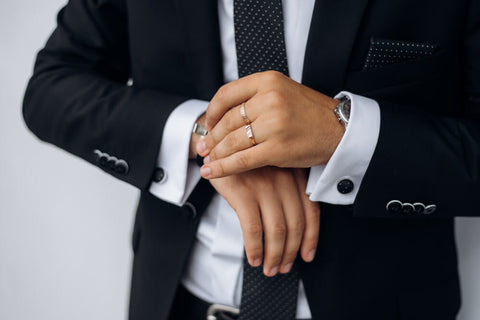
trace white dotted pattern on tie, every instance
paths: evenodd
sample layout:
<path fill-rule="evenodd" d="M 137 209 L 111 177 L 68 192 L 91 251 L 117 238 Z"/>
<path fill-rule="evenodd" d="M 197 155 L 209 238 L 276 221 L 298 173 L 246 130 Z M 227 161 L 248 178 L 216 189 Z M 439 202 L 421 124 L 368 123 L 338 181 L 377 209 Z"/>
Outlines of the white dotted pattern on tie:
<path fill-rule="evenodd" d="M 281 0 L 269 1 L 247 0 L 235 0 L 234 7 L 235 36 L 238 62 L 239 76 L 242 77 L 257 72 L 269 70 L 275 70 L 288 75 L 288 68 L 285 43 L 284 38 L 284 30 L 282 6 Z"/>
<path fill-rule="evenodd" d="M 276 276 L 269 278 L 262 274 L 263 267 L 253 268 L 245 261 L 244 269 L 245 267 L 242 297 L 239 320 L 294 320 L 296 311 L 296 303 L 298 295 L 298 272 L 295 264 L 293 270 L 287 274 L 277 274 Z M 269 301 L 260 301 L 265 297 L 269 297 Z"/>
<path fill-rule="evenodd" d="M 276 70 L 288 76 L 288 66 L 285 46 L 282 1 L 278 0 L 263 1 L 253 0 L 234 0 L 234 13 L 235 35 L 239 75 L 241 77 L 254 73 L 269 70 Z M 244 258 L 244 276 L 239 320 L 291 320 L 295 318 L 299 279 L 296 263 L 289 274 L 278 274 L 270 279 L 263 274 L 263 267 L 252 268 Z"/>

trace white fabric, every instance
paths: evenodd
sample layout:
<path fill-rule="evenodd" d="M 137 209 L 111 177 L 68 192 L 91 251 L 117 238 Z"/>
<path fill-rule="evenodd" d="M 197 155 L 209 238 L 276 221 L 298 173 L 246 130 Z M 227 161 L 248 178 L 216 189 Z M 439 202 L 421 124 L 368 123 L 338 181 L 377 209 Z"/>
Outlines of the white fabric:
<path fill-rule="evenodd" d="M 218 303 L 239 307 L 242 287 L 243 240 L 242 231 L 236 213 L 220 195 L 216 194 L 207 208 L 202 217 L 188 266 L 182 279 L 183 285 L 196 296 L 211 303 Z M 343 92 L 352 98 L 352 113 L 349 127 L 332 158 L 326 166 L 319 166 L 312 168 L 307 189 L 311 199 L 337 204 L 352 204 L 364 173 L 373 154 L 380 126 L 379 109 L 375 101 Z M 149 191 L 159 198 L 182 206 L 200 178 L 198 167 L 192 160 L 187 166 L 191 132 L 194 122 L 206 109 L 208 102 L 196 100 L 190 100 L 180 105 L 170 116 L 165 127 L 158 163 L 167 173 L 168 179 L 162 183 L 153 183 Z M 301 82 L 306 46 L 315 0 L 283 0 L 286 47 L 290 76 L 294 81 Z M 218 0 L 218 5 L 223 62 L 224 81 L 229 82 L 238 79 L 238 73 L 233 20 L 233 0 Z M 302 281 L 300 281 L 297 308 L 297 318 L 312 318 L 306 298 Z M 345 177 L 351 178 L 356 187 L 352 194 L 346 196 L 335 191 L 337 183 Z M 321 194 L 327 189 L 328 196 Z"/>
<path fill-rule="evenodd" d="M 312 201 L 319 201 L 341 205 L 349 205 L 354 203 L 359 187 L 367 169 L 374 152 L 378 138 L 380 127 L 380 110 L 376 101 L 368 98 L 352 94 L 348 92 L 343 92 L 335 97 L 338 99 L 343 96 L 347 96 L 351 99 L 352 105 L 349 124 L 345 133 L 340 143 L 329 161 L 326 165 L 319 165 L 311 168 L 306 191 Z M 339 193 L 337 189 L 337 184 L 343 179 L 348 179 L 352 181 L 354 185 L 353 191 L 346 194 Z"/>
<path fill-rule="evenodd" d="M 157 167 L 164 169 L 166 176 L 160 183 L 152 183 L 149 191 L 153 194 L 165 201 L 182 206 L 190 194 L 201 177 L 198 167 L 188 161 L 190 138 L 192 133 L 193 125 L 200 115 L 204 113 L 208 105 L 208 102 L 192 99 L 180 104 L 170 115 L 164 128 L 161 147 L 157 161 Z"/>

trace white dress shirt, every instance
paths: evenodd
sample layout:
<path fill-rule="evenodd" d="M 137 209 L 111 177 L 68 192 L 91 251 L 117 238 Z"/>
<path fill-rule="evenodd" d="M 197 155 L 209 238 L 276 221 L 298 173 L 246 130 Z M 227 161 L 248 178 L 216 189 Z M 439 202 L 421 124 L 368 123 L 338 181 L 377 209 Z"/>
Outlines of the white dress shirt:
<path fill-rule="evenodd" d="M 216 193 L 202 216 L 189 262 L 182 279 L 183 285 L 192 293 L 205 301 L 238 307 L 240 305 L 243 273 L 242 268 L 244 251 L 242 230 L 236 214 L 223 197 Z M 352 108 L 349 125 L 339 145 L 328 163 L 311 168 L 306 191 L 311 200 L 344 205 L 353 203 L 376 146 L 380 125 L 380 110 L 377 103 L 373 100 L 342 91 L 337 97 L 348 95 L 352 102 Z M 197 100 L 188 100 L 177 107 L 172 113 L 166 123 L 157 165 L 165 170 L 168 177 L 159 183 L 153 182 L 150 188 L 151 193 L 161 199 L 177 205 L 183 205 L 200 178 L 199 167 L 195 162 L 188 159 L 191 132 L 196 119 L 205 112 L 209 102 Z M 301 83 L 306 46 L 315 0 L 283 0 L 285 39 L 290 78 Z M 233 0 L 218 0 L 221 43 L 223 54 L 223 65 L 224 81 L 229 82 L 238 79 L 238 74 L 233 15 Z M 297 308 L 297 318 L 312 318 L 303 287 L 300 280 Z M 337 183 L 344 179 L 350 179 L 354 184 L 354 190 L 347 194 L 342 194 L 337 191 Z"/>

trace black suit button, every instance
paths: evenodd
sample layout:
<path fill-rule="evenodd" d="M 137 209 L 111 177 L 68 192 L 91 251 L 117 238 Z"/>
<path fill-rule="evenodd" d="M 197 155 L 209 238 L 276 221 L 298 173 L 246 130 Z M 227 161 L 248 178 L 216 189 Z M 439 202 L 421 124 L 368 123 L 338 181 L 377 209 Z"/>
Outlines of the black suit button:
<path fill-rule="evenodd" d="M 436 211 L 437 207 L 437 206 L 433 204 L 431 205 L 426 206 L 426 207 L 423 213 L 426 215 L 432 214 Z"/>
<path fill-rule="evenodd" d="M 403 205 L 401 201 L 395 200 L 393 200 L 389 202 L 386 207 L 387 211 L 393 213 L 398 213 L 402 211 Z"/>
<path fill-rule="evenodd" d="M 421 203 L 418 202 L 413 204 L 415 213 L 420 214 L 424 213 L 425 209 L 425 205 L 422 203 Z"/>
<path fill-rule="evenodd" d="M 182 207 L 185 211 L 186 214 L 189 219 L 195 219 L 197 216 L 197 210 L 195 206 L 191 203 L 190 202 L 186 202 Z"/>
<path fill-rule="evenodd" d="M 405 214 L 411 214 L 413 213 L 415 209 L 414 205 L 413 205 L 409 203 L 404 203 L 402 207 L 402 213 Z"/>
<path fill-rule="evenodd" d="M 156 168 L 153 174 L 152 180 L 157 183 L 162 183 L 166 181 L 167 177 L 167 175 L 163 168 Z"/>
<path fill-rule="evenodd" d="M 124 160 L 118 160 L 115 162 L 114 171 L 117 173 L 122 175 L 126 175 L 128 173 L 129 169 L 128 163 Z"/>
<path fill-rule="evenodd" d="M 341 180 L 337 185 L 337 190 L 342 194 L 347 194 L 353 191 L 354 185 L 352 181 L 348 179 L 343 179 L 345 180 Z"/>
<path fill-rule="evenodd" d="M 103 167 L 107 167 L 108 159 L 109 161 L 110 157 L 108 154 L 104 153 L 100 156 L 100 157 L 98 161 L 99 165 Z"/>
<path fill-rule="evenodd" d="M 101 157 L 103 154 L 100 150 L 96 149 L 95 149 L 93 153 L 94 153 L 95 159 L 95 161 L 98 165 L 99 163 L 99 161 Z"/>
<path fill-rule="evenodd" d="M 108 169 L 112 171 L 116 170 L 115 169 L 115 165 L 118 160 L 116 157 L 111 157 L 113 156 L 109 157 L 106 163 L 107 170 Z"/>

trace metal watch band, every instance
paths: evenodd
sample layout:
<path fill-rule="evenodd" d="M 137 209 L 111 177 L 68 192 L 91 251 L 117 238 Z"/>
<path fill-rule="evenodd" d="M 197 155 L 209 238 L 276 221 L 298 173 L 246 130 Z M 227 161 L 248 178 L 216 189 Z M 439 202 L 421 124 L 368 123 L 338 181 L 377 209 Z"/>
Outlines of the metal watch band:
<path fill-rule="evenodd" d="M 336 116 L 339 123 L 343 124 L 345 128 L 347 127 L 349 122 L 350 116 L 351 100 L 346 96 L 345 96 L 340 99 L 340 103 L 335 107 L 334 112 L 335 116 Z"/>

